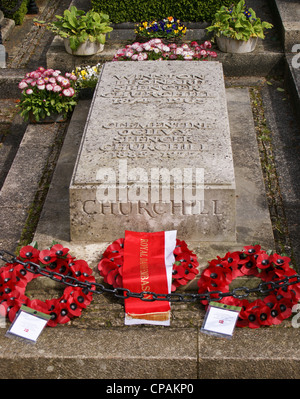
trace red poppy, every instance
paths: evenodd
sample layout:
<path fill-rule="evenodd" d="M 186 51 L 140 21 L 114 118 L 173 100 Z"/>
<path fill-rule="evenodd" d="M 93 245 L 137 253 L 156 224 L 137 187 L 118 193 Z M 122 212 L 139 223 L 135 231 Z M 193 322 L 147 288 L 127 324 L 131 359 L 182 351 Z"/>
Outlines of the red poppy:
<path fill-rule="evenodd" d="M 54 256 L 59 257 L 64 257 L 68 254 L 69 250 L 69 249 L 64 247 L 60 244 L 55 244 L 55 245 L 51 247 L 51 252 L 52 252 Z"/>
<path fill-rule="evenodd" d="M 92 274 L 92 270 L 88 265 L 86 261 L 82 260 L 77 260 L 76 262 L 72 262 L 69 266 L 71 270 L 77 279 L 85 281 L 84 280 L 85 278 Z"/>
<path fill-rule="evenodd" d="M 244 252 L 248 255 L 255 255 L 259 254 L 261 250 L 261 246 L 259 245 L 251 245 L 249 246 L 244 246 L 244 249 L 243 247 Z"/>
<path fill-rule="evenodd" d="M 50 250 L 47 249 L 45 250 L 40 251 L 39 258 L 40 262 L 44 264 L 49 264 L 56 260 L 56 255 Z"/>
<path fill-rule="evenodd" d="M 276 265 L 274 266 L 279 266 L 289 268 L 289 263 L 290 265 L 291 259 L 289 257 L 285 256 L 281 256 L 275 253 L 275 254 L 272 255 L 272 262 Z"/>
<path fill-rule="evenodd" d="M 267 255 L 269 254 L 264 253 L 260 253 L 257 257 L 256 262 L 256 266 L 260 269 L 266 269 L 270 267 L 271 265 L 272 260 L 272 256 Z"/>
<path fill-rule="evenodd" d="M 36 263 L 38 260 L 40 251 L 32 246 L 28 245 L 21 248 L 19 255 L 22 260 L 29 261 Z"/>

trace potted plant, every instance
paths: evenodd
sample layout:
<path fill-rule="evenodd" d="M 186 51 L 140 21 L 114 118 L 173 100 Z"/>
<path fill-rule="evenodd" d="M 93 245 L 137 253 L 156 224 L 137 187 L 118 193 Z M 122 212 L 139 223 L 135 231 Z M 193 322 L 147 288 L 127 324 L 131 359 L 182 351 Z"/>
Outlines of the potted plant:
<path fill-rule="evenodd" d="M 52 22 L 47 24 L 47 28 L 57 35 L 63 38 L 66 50 L 69 54 L 87 56 L 93 55 L 99 52 L 103 51 L 107 33 L 108 35 L 113 29 L 110 25 L 109 17 L 107 14 L 95 12 L 92 9 L 87 12 L 82 10 L 78 10 L 75 6 L 71 6 L 70 9 L 65 10 L 62 16 L 56 15 L 57 21 Z M 43 24 L 43 21 L 37 21 L 38 23 Z"/>
<path fill-rule="evenodd" d="M 23 119 L 31 123 L 42 122 L 57 122 L 65 120 L 68 114 L 77 103 L 77 99 L 75 86 L 77 78 L 73 73 L 67 73 L 62 77 L 60 70 L 46 69 L 40 66 L 37 70 L 27 73 L 18 86 L 22 91 L 21 98 L 17 106 Z"/>
<path fill-rule="evenodd" d="M 93 96 L 94 90 L 97 84 L 102 67 L 101 62 L 93 66 L 80 66 L 75 68 L 72 72 L 77 78 L 76 83 L 76 88 L 78 91 L 78 95 L 80 99 L 91 99 Z"/>
<path fill-rule="evenodd" d="M 182 39 L 186 33 L 187 28 L 179 20 L 171 16 L 170 17 L 157 21 L 152 21 L 148 22 L 146 21 L 136 25 L 135 32 L 137 36 L 137 41 L 149 41 L 150 39 L 157 38 L 164 40 L 164 42 L 173 42 L 177 40 Z"/>
<path fill-rule="evenodd" d="M 267 22 L 262 22 L 260 18 L 257 17 L 253 9 L 246 6 L 244 0 L 240 0 L 237 5 L 234 5 L 229 8 L 222 6 L 219 11 L 215 14 L 215 18 L 211 25 L 207 28 L 207 31 L 215 33 L 216 41 L 219 48 L 222 52 L 237 53 L 251 52 L 255 49 L 258 38 L 264 39 L 265 37 L 264 31 L 273 27 L 273 25 Z"/>

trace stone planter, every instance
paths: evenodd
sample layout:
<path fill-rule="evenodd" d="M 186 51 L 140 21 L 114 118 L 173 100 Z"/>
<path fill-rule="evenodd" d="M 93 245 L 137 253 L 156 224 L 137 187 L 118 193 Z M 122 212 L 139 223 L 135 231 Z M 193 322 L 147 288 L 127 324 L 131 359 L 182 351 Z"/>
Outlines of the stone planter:
<path fill-rule="evenodd" d="M 223 52 L 230 53 L 248 53 L 254 51 L 256 47 L 257 41 L 257 37 L 253 38 L 251 38 L 247 41 L 237 40 L 229 38 L 224 36 L 219 36 L 221 37 L 216 37 L 216 41 L 219 49 Z"/>
<path fill-rule="evenodd" d="M 68 37 L 64 41 L 65 48 L 68 54 L 79 56 L 89 56 L 94 55 L 103 51 L 104 49 L 104 45 L 97 42 L 91 42 L 88 40 L 80 45 L 79 46 L 76 51 L 73 51 L 70 46 Z"/>

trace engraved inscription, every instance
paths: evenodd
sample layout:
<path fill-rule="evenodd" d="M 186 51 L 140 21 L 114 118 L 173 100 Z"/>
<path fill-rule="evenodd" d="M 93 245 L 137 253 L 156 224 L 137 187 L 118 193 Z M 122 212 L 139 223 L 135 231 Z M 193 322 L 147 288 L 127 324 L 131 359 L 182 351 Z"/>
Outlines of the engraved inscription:
<path fill-rule="evenodd" d="M 200 137 L 199 132 L 205 130 L 210 130 L 215 128 L 215 122 L 199 122 L 195 123 L 187 122 L 174 121 L 170 123 L 154 123 L 144 124 L 122 123 L 111 123 L 102 125 L 102 128 L 111 131 L 111 135 L 115 134 L 111 142 L 105 143 L 99 146 L 99 149 L 102 153 L 109 154 L 111 158 L 142 158 L 146 157 L 165 158 L 175 157 L 182 158 L 188 156 L 195 156 L 195 153 L 203 150 L 203 144 L 199 142 Z"/>
<path fill-rule="evenodd" d="M 110 91 L 103 93 L 99 96 L 111 99 L 113 104 L 130 104 L 141 103 L 145 104 L 149 103 L 162 102 L 166 104 L 170 104 L 191 103 L 202 104 L 206 102 L 208 98 L 218 99 L 218 93 L 210 92 L 202 87 L 205 79 L 202 74 L 173 74 L 163 75 L 162 74 L 140 74 L 124 76 L 114 75 L 115 85 Z"/>

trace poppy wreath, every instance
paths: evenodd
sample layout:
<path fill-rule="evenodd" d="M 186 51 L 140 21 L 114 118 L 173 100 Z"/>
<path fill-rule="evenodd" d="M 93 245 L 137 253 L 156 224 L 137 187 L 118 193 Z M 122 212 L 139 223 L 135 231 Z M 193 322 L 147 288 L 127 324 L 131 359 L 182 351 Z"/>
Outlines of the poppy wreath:
<path fill-rule="evenodd" d="M 290 276 L 297 275 L 296 271 L 290 266 L 290 258 L 276 254 L 270 254 L 265 251 L 259 245 L 245 246 L 242 251 L 229 252 L 222 258 L 218 256 L 210 262 L 208 267 L 203 271 L 198 281 L 198 294 L 214 291 L 229 292 L 229 284 L 236 278 L 240 276 L 254 276 L 259 278 L 265 282 L 275 282 Z M 241 327 L 258 328 L 262 326 L 278 325 L 285 319 L 291 316 L 293 305 L 297 304 L 300 297 L 300 284 L 293 284 L 275 289 L 263 299 L 257 299 L 251 302 L 245 299 L 238 299 L 231 296 L 224 297 L 220 302 L 225 304 L 242 307 L 236 326 Z M 208 305 L 208 300 L 201 301 L 204 305 Z M 211 294 L 212 299 L 216 294 Z"/>
<path fill-rule="evenodd" d="M 123 288 L 122 269 L 124 257 L 124 238 L 119 238 L 106 248 L 98 265 L 99 274 L 104 277 L 104 281 L 115 288 Z M 176 244 L 174 252 L 175 261 L 173 265 L 172 280 L 172 293 L 179 287 L 185 285 L 190 281 L 194 279 L 199 272 L 197 268 L 199 265 L 196 255 L 192 251 L 188 249 L 187 244 L 183 241 L 176 239 Z"/>
<path fill-rule="evenodd" d="M 71 276 L 81 281 L 95 282 L 95 278 L 91 275 L 92 271 L 85 260 L 77 260 L 69 254 L 69 249 L 59 244 L 55 244 L 50 249 L 40 250 L 30 245 L 21 248 L 19 255 L 13 264 L 8 263 L 0 269 L 0 314 L 2 317 L 7 316 L 12 323 L 16 314 L 22 305 L 24 305 L 41 312 L 51 315 L 51 319 L 48 321 L 47 326 L 55 327 L 58 324 L 64 324 L 70 321 L 73 317 L 77 317 L 81 315 L 82 309 L 86 308 L 92 301 L 92 293 L 85 288 L 68 286 L 64 291 L 60 298 L 43 301 L 36 299 L 30 299 L 25 294 L 27 284 L 34 279 L 43 276 L 40 274 L 35 274 L 25 269 L 18 261 L 27 262 L 32 262 L 38 264 L 47 270 L 56 272 L 65 276 Z M 56 274 L 55 279 L 60 278 Z"/>

